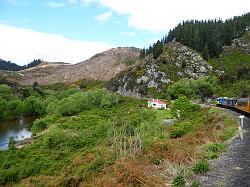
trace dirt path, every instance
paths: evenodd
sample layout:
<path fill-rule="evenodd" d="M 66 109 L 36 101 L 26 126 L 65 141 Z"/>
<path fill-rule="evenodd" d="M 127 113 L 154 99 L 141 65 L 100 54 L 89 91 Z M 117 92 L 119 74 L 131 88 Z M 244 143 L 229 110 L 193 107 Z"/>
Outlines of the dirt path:
<path fill-rule="evenodd" d="M 229 146 L 229 150 L 225 153 L 221 155 L 219 159 L 213 160 L 210 161 L 210 171 L 205 175 L 197 177 L 200 180 L 201 186 L 208 186 L 215 187 L 219 186 L 234 187 L 250 187 L 250 118 L 246 117 L 244 121 L 243 136 L 243 140 L 240 140 L 239 136 L 236 136 L 231 142 Z M 234 112 L 228 111 L 235 115 L 239 116 L 240 114 Z"/>

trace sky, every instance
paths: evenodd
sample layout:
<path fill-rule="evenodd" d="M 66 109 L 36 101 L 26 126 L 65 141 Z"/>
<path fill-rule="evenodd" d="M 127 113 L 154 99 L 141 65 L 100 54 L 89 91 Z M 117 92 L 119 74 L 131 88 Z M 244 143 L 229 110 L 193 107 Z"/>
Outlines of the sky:
<path fill-rule="evenodd" d="M 42 59 L 46 61 L 75 63 L 83 61 L 89 58 L 95 54 L 109 49 L 113 47 L 119 47 L 132 46 L 140 48 L 146 47 L 166 35 L 168 31 L 184 20 L 197 19 L 199 20 L 219 18 L 223 20 L 246 13 L 250 11 L 250 0 L 187 0 L 147 0 L 0 0 L 0 58 L 9 61 L 22 65 L 27 64 L 35 59 Z"/>

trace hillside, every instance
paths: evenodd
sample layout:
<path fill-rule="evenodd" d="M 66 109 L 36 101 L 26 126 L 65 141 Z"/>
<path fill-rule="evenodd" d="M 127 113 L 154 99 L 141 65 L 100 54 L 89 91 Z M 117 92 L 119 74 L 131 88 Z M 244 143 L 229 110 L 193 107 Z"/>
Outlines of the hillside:
<path fill-rule="evenodd" d="M 202 54 L 203 58 L 207 59 L 212 58 L 218 57 L 223 51 L 223 46 L 231 46 L 232 40 L 243 36 L 250 27 L 250 13 L 246 13 L 241 16 L 236 16 L 230 19 L 223 21 L 221 19 L 207 20 L 192 20 L 184 21 L 171 30 L 169 32 L 166 36 L 151 45 L 146 49 L 142 49 L 140 55 L 142 57 L 152 54 L 156 59 L 162 51 L 163 45 L 173 40 L 174 39 L 179 42 L 197 51 Z"/>
<path fill-rule="evenodd" d="M 163 50 L 157 59 L 154 59 L 154 54 L 149 55 L 140 61 L 144 62 L 121 73 L 107 83 L 108 90 L 122 94 L 137 97 L 155 97 L 166 98 L 167 91 L 168 87 L 179 80 L 184 79 L 194 80 L 206 76 L 214 76 L 219 82 L 213 82 L 212 91 L 215 95 L 227 95 L 232 97 L 235 96 L 248 96 L 250 93 L 248 90 L 250 77 L 250 54 L 249 56 L 250 48 L 249 41 L 250 32 L 246 32 L 245 35 L 240 38 L 234 39 L 231 46 L 224 46 L 221 55 L 217 58 L 209 59 L 208 62 L 201 57 L 201 54 L 174 40 L 164 45 Z"/>
<path fill-rule="evenodd" d="M 130 68 L 129 70 L 123 72 L 108 82 L 107 87 L 110 91 L 116 92 L 120 94 L 133 96 L 138 97 L 153 97 L 158 93 L 166 91 L 167 86 L 183 78 L 188 78 L 197 79 L 206 75 L 212 70 L 212 66 L 211 66 L 202 58 L 200 54 L 178 42 L 173 41 L 166 44 L 161 55 L 155 60 L 152 56 L 145 57 L 145 63 L 139 64 L 138 66 Z"/>
<path fill-rule="evenodd" d="M 4 76 L 9 80 L 13 82 L 17 82 L 23 85 L 29 85 L 36 81 L 40 84 L 44 85 L 56 83 L 60 82 L 63 83 L 68 83 L 76 81 L 83 79 L 92 80 L 108 80 L 110 79 L 120 72 L 126 69 L 135 63 L 138 58 L 139 54 L 139 49 L 135 48 L 125 47 L 120 47 L 118 48 L 114 48 L 95 55 L 87 60 L 74 65 L 70 64 L 64 64 L 60 63 L 52 64 L 42 64 L 36 67 L 31 68 L 24 70 L 16 72 L 12 72 L 0 71 L 0 74 Z"/>

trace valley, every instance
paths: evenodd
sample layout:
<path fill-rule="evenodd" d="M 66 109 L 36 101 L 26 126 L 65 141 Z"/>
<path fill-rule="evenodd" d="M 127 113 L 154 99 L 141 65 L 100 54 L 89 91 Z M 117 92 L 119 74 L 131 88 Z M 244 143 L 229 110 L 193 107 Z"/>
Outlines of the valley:
<path fill-rule="evenodd" d="M 224 97 L 245 98 L 250 97 L 250 33 L 247 29 L 249 25 L 250 13 L 241 16 L 230 19 L 224 22 L 216 20 L 204 21 L 188 21 L 178 25 L 165 37 L 151 45 L 146 49 L 140 49 L 133 47 L 120 47 L 111 49 L 95 55 L 86 61 L 74 64 L 43 62 L 28 68 L 18 70 L 13 64 L 7 63 L 7 67 L 11 66 L 16 71 L 0 70 L 0 124 L 2 128 L 8 125 L 19 131 L 21 127 L 20 123 L 11 125 L 10 121 L 25 119 L 36 118 L 32 123 L 28 135 L 32 140 L 29 144 L 18 147 L 18 140 L 14 136 L 10 136 L 4 151 L 0 149 L 0 186 L 171 186 L 176 187 L 217 185 L 216 171 L 221 169 L 224 180 L 220 184 L 232 186 L 250 182 L 244 178 L 240 178 L 248 175 L 244 162 L 248 166 L 249 154 L 242 154 L 248 150 L 247 145 L 249 138 L 249 128 L 245 128 L 244 134 L 248 137 L 239 144 L 238 129 L 238 114 L 216 107 L 216 97 Z M 148 106 L 148 100 L 157 99 L 168 106 L 164 109 L 155 109 Z M 233 163 L 238 164 L 237 174 L 230 174 L 226 171 L 232 171 Z M 227 161 L 231 155 L 233 161 L 230 166 Z M 0 136 L 5 137 L 10 131 L 4 130 L 5 134 Z M 245 123 L 250 123 L 248 118 Z M 238 143 L 239 147 L 233 146 Z"/>

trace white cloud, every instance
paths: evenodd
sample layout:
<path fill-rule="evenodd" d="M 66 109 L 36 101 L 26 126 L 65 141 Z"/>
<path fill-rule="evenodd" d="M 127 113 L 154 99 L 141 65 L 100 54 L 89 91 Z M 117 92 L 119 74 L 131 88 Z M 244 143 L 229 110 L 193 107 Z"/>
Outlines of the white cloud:
<path fill-rule="evenodd" d="M 132 32 L 121 32 L 121 35 L 124 36 L 128 37 L 132 37 L 136 36 L 136 33 Z"/>
<path fill-rule="evenodd" d="M 34 59 L 41 59 L 49 61 L 60 61 L 64 62 L 75 63 L 80 62 L 89 58 L 95 54 L 103 51 L 113 47 L 109 44 L 101 42 L 94 42 L 77 40 L 71 40 L 59 35 L 37 32 L 32 30 L 19 28 L 0 24 L 0 58 L 5 60 L 9 60 L 16 63 L 21 64 L 26 64 L 30 62 Z"/>
<path fill-rule="evenodd" d="M 110 10 L 109 12 L 105 12 L 97 16 L 96 17 L 97 20 L 101 22 L 105 22 L 109 20 L 112 16 L 112 12 Z"/>
<path fill-rule="evenodd" d="M 195 19 L 207 19 L 220 18 L 224 19 L 228 18 L 245 13 L 249 12 L 250 2 L 249 0 L 209 0 L 190 0 L 186 1 L 182 0 L 176 0 L 172 1 L 168 0 L 97 0 L 94 2 L 98 2 L 103 6 L 107 7 L 121 15 L 128 15 L 128 25 L 142 30 L 155 31 L 166 31 L 172 28 L 184 20 Z"/>
<path fill-rule="evenodd" d="M 55 2 L 51 1 L 52 2 L 45 2 L 44 5 L 51 8 L 57 8 L 65 6 L 64 5 L 64 3 Z"/>

